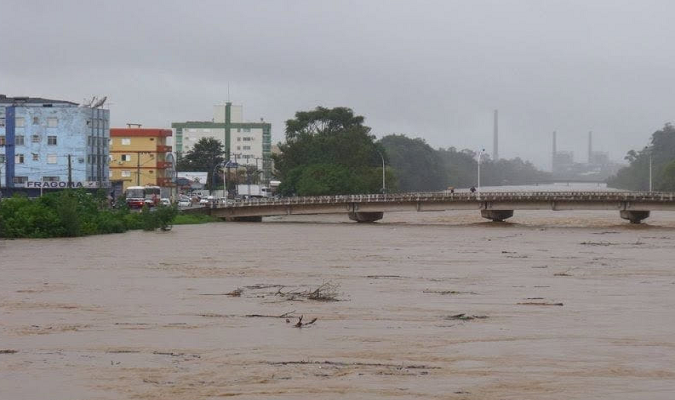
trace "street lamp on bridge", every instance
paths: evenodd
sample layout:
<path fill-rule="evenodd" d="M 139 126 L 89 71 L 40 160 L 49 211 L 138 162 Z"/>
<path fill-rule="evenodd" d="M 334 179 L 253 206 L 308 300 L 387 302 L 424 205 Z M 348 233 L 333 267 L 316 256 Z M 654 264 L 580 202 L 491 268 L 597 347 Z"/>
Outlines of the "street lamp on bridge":
<path fill-rule="evenodd" d="M 482 157 L 485 151 L 485 149 L 480 149 L 482 150 L 478 153 L 477 168 L 477 190 L 480 190 L 481 184 L 481 165 Z"/>
<path fill-rule="evenodd" d="M 381 158 L 382 162 L 382 189 L 381 187 L 382 194 L 385 194 L 386 192 L 386 182 L 385 178 L 386 176 L 385 164 L 385 160 L 382 153 L 378 150 L 376 148 L 376 151 Z"/>
<path fill-rule="evenodd" d="M 645 146 L 644 150 L 648 152 L 649 158 L 649 192 L 652 192 L 653 188 L 652 181 L 652 153 L 651 149 L 647 146 Z"/>

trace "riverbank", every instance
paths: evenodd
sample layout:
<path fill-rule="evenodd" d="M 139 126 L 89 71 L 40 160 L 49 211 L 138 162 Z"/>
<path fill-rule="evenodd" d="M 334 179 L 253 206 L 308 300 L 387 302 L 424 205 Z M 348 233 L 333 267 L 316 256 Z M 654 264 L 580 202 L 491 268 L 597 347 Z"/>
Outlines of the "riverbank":
<path fill-rule="evenodd" d="M 387 215 L 381 223 L 367 225 L 351 223 L 342 216 L 270 219 L 268 223 L 215 224 L 176 226 L 169 232 L 131 232 L 105 236 L 62 239 L 0 241 L 2 280 L 0 284 L 0 398 L 101 399 L 154 398 L 188 399 L 233 396 L 241 398 L 330 398 L 585 399 L 589 397 L 620 399 L 669 399 L 675 389 L 673 321 L 675 273 L 671 265 L 675 216 L 657 212 L 645 226 L 625 224 L 613 213 L 555 213 L 518 213 L 510 224 L 485 223 L 476 213 L 403 213 Z M 308 295 L 328 282 L 328 296 L 314 300 Z M 295 328 L 300 316 L 314 324 Z"/>

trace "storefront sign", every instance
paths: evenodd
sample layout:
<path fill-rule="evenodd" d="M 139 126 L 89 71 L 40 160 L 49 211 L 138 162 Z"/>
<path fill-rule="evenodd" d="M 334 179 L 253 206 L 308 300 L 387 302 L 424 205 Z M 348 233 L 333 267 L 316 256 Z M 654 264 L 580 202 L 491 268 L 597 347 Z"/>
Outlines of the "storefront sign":
<path fill-rule="evenodd" d="M 99 188 L 99 182 L 95 181 L 81 181 L 71 182 L 69 187 L 68 182 L 62 181 L 52 181 L 48 182 L 34 181 L 29 181 L 25 183 L 25 188 L 69 188 L 67 187 L 76 188 Z"/>

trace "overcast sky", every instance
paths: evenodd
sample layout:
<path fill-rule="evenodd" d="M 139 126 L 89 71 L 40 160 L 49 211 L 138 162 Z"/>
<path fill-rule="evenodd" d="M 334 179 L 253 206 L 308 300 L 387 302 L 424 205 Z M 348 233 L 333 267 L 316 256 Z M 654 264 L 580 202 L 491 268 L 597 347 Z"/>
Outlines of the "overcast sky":
<path fill-rule="evenodd" d="M 231 102 L 244 105 L 244 118 L 253 122 L 261 117 L 272 123 L 273 142 L 284 139 L 284 122 L 298 112 L 319 106 L 346 106 L 363 116 L 377 137 L 396 132 L 423 138 L 433 146 L 492 150 L 492 110 L 500 111 L 500 156 L 508 158 L 519 156 L 550 169 L 551 131 L 558 130 L 558 149 L 574 151 L 576 161 L 586 161 L 587 131 L 593 130 L 595 150 L 608 151 L 613 159 L 621 160 L 628 149 L 645 147 L 652 132 L 675 118 L 675 1 L 589 1 L 450 1 L 252 1 L 58 1 L 0 0 L 0 93 L 81 101 L 90 96 L 109 96 L 113 127 L 136 122 L 146 127 L 170 127 L 171 122 L 212 119 L 212 105 L 226 100 L 229 82 Z"/>

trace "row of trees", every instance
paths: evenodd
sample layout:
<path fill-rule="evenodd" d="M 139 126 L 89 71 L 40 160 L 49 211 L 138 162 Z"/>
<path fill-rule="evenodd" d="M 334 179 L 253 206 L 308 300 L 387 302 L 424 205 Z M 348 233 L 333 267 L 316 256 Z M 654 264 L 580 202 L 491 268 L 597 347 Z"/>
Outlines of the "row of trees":
<path fill-rule="evenodd" d="M 410 138 L 404 135 L 390 135 L 383 137 L 380 141 L 390 159 L 390 164 L 395 172 L 399 189 L 405 191 L 442 190 L 449 186 L 456 187 L 468 187 L 477 185 L 478 154 L 473 151 L 466 149 L 459 151 L 454 147 L 434 149 L 421 138 Z M 531 184 L 549 180 L 550 175 L 537 169 L 533 165 L 518 158 L 511 160 L 501 159 L 497 161 L 492 161 L 486 153 L 481 156 L 481 184 L 487 186 Z"/>
<path fill-rule="evenodd" d="M 312 111 L 296 113 L 295 118 L 286 122 L 286 142 L 279 145 L 280 154 L 275 157 L 277 177 L 282 180 L 281 194 L 314 195 L 364 193 L 378 193 L 382 186 L 382 158 L 386 161 L 385 178 L 388 191 L 426 191 L 443 190 L 449 186 L 469 187 L 477 184 L 477 154 L 469 150 L 458 151 L 453 147 L 446 149 L 434 149 L 421 138 L 410 138 L 404 135 L 388 135 L 378 141 L 370 132 L 370 128 L 364 125 L 364 117 L 355 115 L 351 109 L 340 107 L 332 109 L 318 107 Z M 492 161 L 484 154 L 482 162 L 482 185 L 493 185 L 535 183 L 549 179 L 548 174 L 538 170 L 531 164 L 520 159 Z"/>
<path fill-rule="evenodd" d="M 649 190 L 650 158 L 653 189 L 661 191 L 675 191 L 675 127 L 669 123 L 652 134 L 650 145 L 640 150 L 630 150 L 624 158 L 629 162 L 629 166 L 623 168 L 612 178 L 608 182 L 608 186 L 632 190 Z"/>

